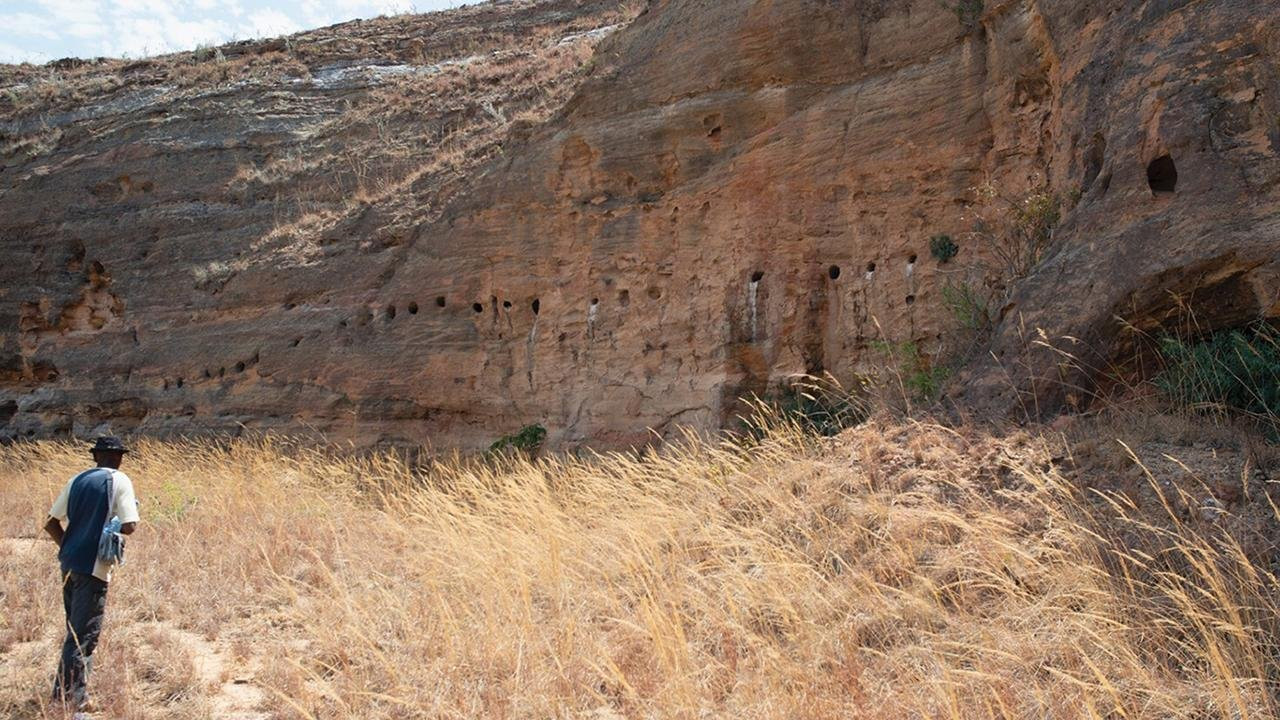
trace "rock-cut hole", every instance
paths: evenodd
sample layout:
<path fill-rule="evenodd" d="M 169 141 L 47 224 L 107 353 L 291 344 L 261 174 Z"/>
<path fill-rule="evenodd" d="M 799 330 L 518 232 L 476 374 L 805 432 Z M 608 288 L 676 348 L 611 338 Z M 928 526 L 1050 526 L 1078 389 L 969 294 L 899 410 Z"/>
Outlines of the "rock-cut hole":
<path fill-rule="evenodd" d="M 755 283 L 759 283 L 763 279 L 764 273 L 763 271 L 755 271 L 751 276 L 751 282 Z"/>
<path fill-rule="evenodd" d="M 473 311 L 476 313 L 483 313 L 483 305 L 479 302 L 475 302 L 472 306 Z"/>
<path fill-rule="evenodd" d="M 388 305 L 385 310 L 385 315 L 387 320 L 392 320 L 396 317 L 397 311 L 395 305 Z"/>
<path fill-rule="evenodd" d="M 537 316 L 540 312 L 540 299 L 534 299 L 531 304 L 532 312 Z"/>
<path fill-rule="evenodd" d="M 443 309 L 446 305 L 446 298 L 443 296 L 438 296 L 435 301 L 436 306 Z"/>
<path fill-rule="evenodd" d="M 836 280 L 840 277 L 841 273 L 841 268 L 837 265 L 831 265 L 828 269 L 828 277 L 832 280 Z"/>
<path fill-rule="evenodd" d="M 1175 192 L 1178 180 L 1178 173 L 1174 162 L 1171 156 L 1166 154 L 1152 161 L 1149 165 L 1147 171 L 1147 176 L 1150 188 L 1155 194 L 1171 193 Z"/>
<path fill-rule="evenodd" d="M 408 312 L 412 315 L 417 315 L 419 308 L 416 302 L 410 302 L 407 307 Z"/>

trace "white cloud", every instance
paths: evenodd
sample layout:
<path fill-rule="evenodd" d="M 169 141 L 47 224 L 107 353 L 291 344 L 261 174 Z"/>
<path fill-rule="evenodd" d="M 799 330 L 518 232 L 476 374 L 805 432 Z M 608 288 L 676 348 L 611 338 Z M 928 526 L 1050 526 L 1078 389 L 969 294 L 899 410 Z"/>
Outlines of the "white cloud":
<path fill-rule="evenodd" d="M 8 14 L 0 14 L 0 25 L 11 38 L 16 38 L 23 35 L 35 36 L 50 39 L 56 39 L 59 35 L 48 18 L 29 12 L 20 12 Z"/>
<path fill-rule="evenodd" d="M 285 13 L 272 9 L 252 11 L 248 17 L 248 26 L 253 36 L 265 37 L 282 35 L 295 32 L 303 28 L 299 23 Z"/>
<path fill-rule="evenodd" d="M 25 62 L 43 63 L 53 59 L 46 53 L 31 50 L 2 40 L 0 40 L 0 62 L 18 63 Z"/>
<path fill-rule="evenodd" d="M 42 12 L 53 21 L 59 25 L 96 25 L 101 24 L 100 3 L 92 0 L 39 0 L 38 4 Z"/>

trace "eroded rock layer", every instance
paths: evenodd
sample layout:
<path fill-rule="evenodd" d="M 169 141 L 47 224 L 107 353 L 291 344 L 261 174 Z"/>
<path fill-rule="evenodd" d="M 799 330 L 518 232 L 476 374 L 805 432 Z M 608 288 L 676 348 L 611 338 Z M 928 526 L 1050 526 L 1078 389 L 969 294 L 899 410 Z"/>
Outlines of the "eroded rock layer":
<path fill-rule="evenodd" d="M 193 80 L 189 87 L 124 87 L 58 111 L 9 110 L 0 207 L 4 248 L 0 420 L 9 436 L 92 430 L 101 425 L 153 433 L 229 431 L 241 426 L 323 433 L 328 439 L 476 447 L 530 422 L 545 424 L 555 444 L 632 445 L 688 425 L 712 428 L 732 421 L 744 395 L 771 391 L 795 372 L 826 372 L 848 379 L 889 346 L 909 342 L 925 362 L 955 351 L 953 291 L 972 262 L 996 263 L 972 230 L 976 187 L 1060 197 L 1062 216 L 1046 250 L 998 309 L 991 356 L 979 354 L 960 377 L 955 397 L 992 415 L 1022 412 L 1032 391 L 1050 409 L 1069 387 L 1088 386 L 1125 340 L 1125 325 L 1158 330 L 1178 308 L 1171 291 L 1194 297 L 1206 327 L 1280 315 L 1277 248 L 1280 127 L 1280 6 L 1232 1 L 990 2 L 950 9 L 934 0 L 667 0 L 646 8 L 563 2 L 487 6 L 426 18 L 433 32 L 414 32 L 411 18 L 378 36 L 396 63 L 362 45 L 342 56 L 383 58 L 357 63 L 306 54 L 317 38 L 290 40 L 273 80 Z M 1094 347 L 1097 358 L 1071 366 L 1034 342 L 1036 329 Z M 488 28 L 482 49 L 458 40 L 458 23 Z M 936 235 L 959 239 L 955 260 L 930 251 Z M 457 82 L 438 86 L 406 79 L 449 71 Z M 76 68 L 85 78 L 107 77 L 108 69 Z"/>

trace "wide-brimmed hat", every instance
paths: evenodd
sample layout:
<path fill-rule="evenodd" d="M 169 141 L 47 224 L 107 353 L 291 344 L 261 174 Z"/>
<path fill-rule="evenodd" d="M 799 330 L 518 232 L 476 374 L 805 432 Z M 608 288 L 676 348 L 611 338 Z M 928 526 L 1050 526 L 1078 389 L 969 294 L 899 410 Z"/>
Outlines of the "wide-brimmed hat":
<path fill-rule="evenodd" d="M 95 444 L 90 450 L 96 452 L 98 451 L 128 453 L 127 449 L 118 437 L 110 436 L 101 436 L 97 438 Z"/>

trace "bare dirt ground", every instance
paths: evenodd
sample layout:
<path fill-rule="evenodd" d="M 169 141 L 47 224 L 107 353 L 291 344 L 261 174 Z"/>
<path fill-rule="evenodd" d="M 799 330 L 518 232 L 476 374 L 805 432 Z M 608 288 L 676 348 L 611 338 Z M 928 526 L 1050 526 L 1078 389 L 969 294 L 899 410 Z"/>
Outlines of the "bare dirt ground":
<path fill-rule="evenodd" d="M 139 668 L 140 674 L 158 679 L 169 673 L 188 680 L 180 692 L 170 692 L 166 699 L 201 708 L 200 716 L 213 720 L 266 720 L 273 716 L 267 711 L 269 695 L 254 682 L 261 663 L 260 658 L 240 656 L 223 638 L 209 639 L 169 621 L 134 622 L 117 616 L 123 614 L 114 607 L 109 594 L 107 620 L 93 685 L 98 686 L 104 674 L 118 675 L 119 667 L 102 673 L 102 663 L 119 657 L 122 646 L 132 644 L 157 651 L 164 666 Z M 36 638 L 14 643 L 0 650 L 0 685 L 11 687 L 34 686 L 40 689 L 51 680 L 59 651 L 61 606 L 54 606 L 35 626 L 26 628 Z M 54 545 L 46 539 L 30 537 L 0 537 L 0 566 L 40 568 L 50 581 L 56 581 Z M 25 711 L 39 717 L 61 717 L 65 713 L 51 705 L 38 693 L 27 693 Z M 78 717 L 116 718 L 109 706 Z M 223 629 L 228 637 L 236 636 L 234 627 Z"/>
<path fill-rule="evenodd" d="M 261 710 L 265 697 L 264 692 L 253 683 L 255 669 L 259 662 L 256 658 L 245 662 L 238 662 L 230 656 L 228 650 L 216 642 L 211 642 L 193 633 L 164 624 L 157 624 L 155 628 L 170 632 L 190 656 L 198 676 L 206 688 L 216 688 L 210 699 L 212 720 L 264 720 L 270 716 Z"/>

